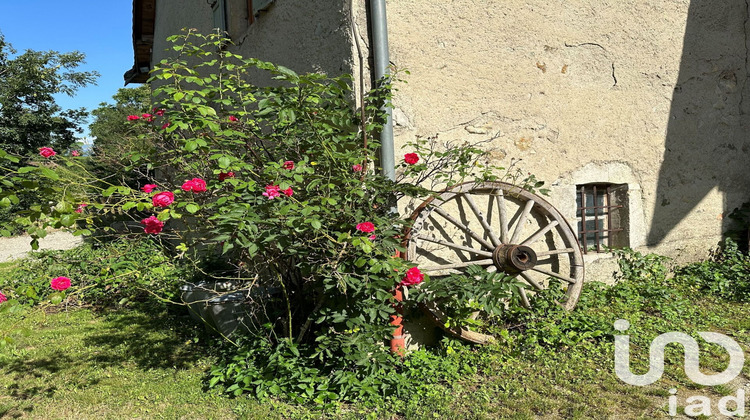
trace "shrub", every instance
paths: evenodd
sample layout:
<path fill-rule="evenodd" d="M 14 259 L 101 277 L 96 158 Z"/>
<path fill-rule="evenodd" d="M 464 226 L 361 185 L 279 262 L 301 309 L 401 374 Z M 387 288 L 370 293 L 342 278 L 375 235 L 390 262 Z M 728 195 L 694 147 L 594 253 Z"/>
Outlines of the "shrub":
<path fill-rule="evenodd" d="M 438 188 L 460 182 L 495 180 L 500 169 L 484 163 L 488 154 L 471 145 L 419 156 L 435 144 L 423 138 L 411 143 L 399 167 L 399 183 L 383 177 L 374 161 L 379 144 L 374 135 L 380 129 L 384 116 L 379 109 L 390 100 L 390 80 L 384 80 L 364 97 L 364 114 L 355 111 L 349 76 L 330 78 L 320 74 L 298 74 L 289 69 L 255 59 L 245 59 L 220 47 L 228 40 L 191 33 L 171 37 L 177 57 L 160 63 L 154 70 L 155 112 L 127 117 L 147 138 L 145 151 L 129 154 L 124 173 L 99 180 L 77 160 L 62 157 L 36 158 L 35 165 L 24 166 L 13 174 L 13 183 L 40 190 L 49 202 L 35 207 L 18 219 L 34 238 L 44 235 L 44 227 L 78 227 L 77 234 L 89 234 L 93 229 L 113 230 L 101 223 L 114 214 L 144 225 L 143 235 L 160 238 L 163 244 L 171 243 L 176 254 L 209 280 L 230 282 L 252 299 L 255 293 L 266 294 L 246 338 L 231 341 L 226 362 L 213 369 L 211 385 L 224 387 L 227 392 L 281 395 L 297 401 L 314 401 L 320 404 L 402 393 L 397 359 L 382 345 L 394 332 L 388 321 L 395 313 L 394 288 L 430 280 L 396 254 L 401 249 L 399 235 L 409 223 L 391 210 L 399 198 L 422 200 Z M 88 187 L 82 192 L 57 183 L 60 168 L 78 168 L 76 184 Z M 247 82 L 258 72 L 268 73 L 276 80 L 273 86 L 259 87 Z M 120 179 L 142 179 L 143 185 L 124 185 Z M 529 176 L 520 182 L 538 188 L 541 184 Z M 424 187 L 427 178 L 441 180 L 441 186 Z M 1 191 L 0 199 L 13 200 L 13 191 Z M 211 270 L 204 268 L 203 261 L 213 261 Z"/>
<path fill-rule="evenodd" d="M 742 302 L 750 302 L 750 257 L 740 251 L 737 243 L 728 238 L 720 249 L 715 252 L 710 259 L 683 267 L 676 272 L 676 280 L 681 283 L 724 299 Z"/>

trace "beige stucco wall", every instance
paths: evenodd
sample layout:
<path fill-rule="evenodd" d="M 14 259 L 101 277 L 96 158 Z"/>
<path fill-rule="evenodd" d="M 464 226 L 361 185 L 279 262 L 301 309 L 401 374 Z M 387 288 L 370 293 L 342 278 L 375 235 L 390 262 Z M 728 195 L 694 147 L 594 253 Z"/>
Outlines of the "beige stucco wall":
<path fill-rule="evenodd" d="M 351 42 L 347 3 L 339 0 L 329 0 L 318 2 L 312 8 L 309 1 L 299 0 L 289 0 L 275 1 L 267 11 L 260 13 L 253 25 L 247 24 L 247 0 L 225 0 L 227 4 L 228 31 L 234 45 L 229 49 L 245 57 L 252 57 L 282 65 L 299 72 L 311 72 L 320 71 L 330 74 L 352 73 Z M 211 33 L 213 25 L 212 8 L 206 0 L 158 0 L 156 10 L 156 29 L 152 62 L 157 63 L 169 53 L 164 51 L 168 46 L 165 40 L 168 36 L 179 33 L 182 28 L 195 28 L 201 33 Z M 258 84 L 266 81 L 257 79 Z"/>
<path fill-rule="evenodd" d="M 522 158 L 522 166 L 552 187 L 549 199 L 575 226 L 575 185 L 596 181 L 629 185 L 630 247 L 658 252 L 684 260 L 701 258 L 719 242 L 729 211 L 750 198 L 749 146 L 746 132 L 750 107 L 747 82 L 747 6 L 744 0 L 574 0 L 562 3 L 543 0 L 388 0 L 387 7 L 391 60 L 398 68 L 410 70 L 406 84 L 400 84 L 394 102 L 397 162 L 406 151 L 399 146 L 416 137 L 438 135 L 444 140 L 490 141 L 500 163 Z M 323 71 L 333 75 L 358 72 L 358 57 L 349 20 L 349 0 L 323 1 L 279 0 L 250 27 L 245 24 L 244 0 L 229 0 L 231 34 L 241 55 L 258 57 L 301 71 Z M 211 30 L 211 10 L 205 0 L 160 0 L 157 5 L 157 42 L 184 27 L 194 27 L 203 32 Z M 354 20 L 369 80 L 369 42 L 365 2 L 354 2 Z M 607 280 L 614 262 L 587 255 L 589 279 Z M 163 58 L 163 44 L 154 47 L 154 60 Z"/>
<path fill-rule="evenodd" d="M 707 0 L 638 0 L 624 1 L 578 0 L 557 3 L 544 0 L 453 0 L 445 3 L 428 0 L 393 0 L 387 2 L 391 61 L 398 67 L 409 70 L 408 83 L 400 86 L 394 102 L 397 147 L 418 135 L 475 141 L 490 139 L 501 156 L 523 159 L 522 166 L 553 187 L 550 199 L 571 221 L 575 221 L 575 185 L 590 182 L 628 183 L 631 194 L 631 247 L 644 247 L 682 259 L 699 258 L 718 243 L 726 214 L 749 197 L 747 111 L 750 101 L 745 98 L 747 4 L 743 1 L 714 2 Z"/>

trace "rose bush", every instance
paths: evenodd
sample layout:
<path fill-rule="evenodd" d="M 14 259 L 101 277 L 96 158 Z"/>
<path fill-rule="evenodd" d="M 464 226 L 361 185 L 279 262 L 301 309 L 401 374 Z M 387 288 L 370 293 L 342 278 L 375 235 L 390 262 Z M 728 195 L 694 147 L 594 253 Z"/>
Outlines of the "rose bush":
<path fill-rule="evenodd" d="M 397 199 L 421 201 L 443 187 L 465 180 L 495 180 L 497 168 L 485 164 L 486 153 L 467 144 L 431 154 L 428 149 L 436 146 L 423 138 L 408 145 L 397 183 L 384 177 L 373 163 L 380 145 L 375 136 L 386 116 L 379 110 L 390 98 L 390 80 L 383 81 L 363 98 L 364 118 L 356 111 L 349 77 L 328 78 L 320 74 L 300 75 L 284 67 L 254 59 L 244 59 L 220 47 L 228 40 L 191 33 L 172 37 L 176 57 L 157 65 L 151 79 L 155 88 L 155 113 L 127 117 L 150 150 L 130 154 L 121 171 L 105 178 L 93 177 L 80 161 L 51 155 L 13 172 L 0 195 L 0 202 L 14 200 L 13 188 L 19 185 L 44 191 L 49 204 L 36 206 L 17 220 L 37 242 L 47 227 L 71 228 L 79 235 L 99 230 L 117 233 L 103 221 L 119 218 L 140 222 L 144 234 L 163 239 L 163 246 L 204 273 L 205 280 L 229 280 L 247 295 L 263 294 L 265 299 L 253 299 L 263 306 L 249 321 L 247 337 L 230 341 L 227 361 L 213 369 L 211 386 L 223 385 L 228 392 L 285 395 L 293 399 L 323 401 L 392 395 L 399 389 L 389 377 L 399 363 L 383 344 L 394 331 L 388 319 L 396 313 L 395 287 L 412 287 L 430 280 L 418 268 L 395 256 L 403 249 L 398 236 L 410 222 L 390 211 Z M 75 168 L 85 192 L 47 183 L 62 166 Z M 273 87 L 257 87 L 248 82 L 250 72 L 266 71 L 277 81 Z M 117 179 L 138 179 L 139 185 L 117 184 Z M 75 212 L 76 203 L 88 203 L 85 212 Z M 212 260 L 212 270 L 201 269 L 205 260 Z M 22 159 L 2 152 L 0 159 Z M 54 287 L 67 287 L 60 279 Z"/>

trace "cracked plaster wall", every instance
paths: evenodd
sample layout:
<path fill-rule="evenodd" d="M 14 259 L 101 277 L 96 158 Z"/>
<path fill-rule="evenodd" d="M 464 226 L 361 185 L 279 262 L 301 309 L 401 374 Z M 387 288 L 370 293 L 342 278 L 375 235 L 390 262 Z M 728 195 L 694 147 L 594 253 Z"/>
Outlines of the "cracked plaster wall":
<path fill-rule="evenodd" d="M 333 75 L 353 73 L 351 47 L 351 37 L 348 2 L 341 0 L 316 2 L 312 8 L 310 2 L 302 0 L 276 0 L 267 11 L 261 12 L 253 24 L 247 24 L 247 0 L 225 0 L 227 9 L 227 23 L 229 35 L 235 45 L 228 47 L 234 52 L 246 57 L 252 57 L 282 65 L 299 72 L 321 72 Z M 158 0 L 156 10 L 156 28 L 153 51 L 152 63 L 157 63 L 172 53 L 164 50 L 170 46 L 165 40 L 168 36 L 180 33 L 182 28 L 195 28 L 200 33 L 211 33 L 213 25 L 212 9 L 208 0 Z M 270 79 L 259 74 L 253 82 L 257 84 L 269 83 Z"/>
<path fill-rule="evenodd" d="M 550 200 L 575 224 L 574 187 L 580 180 L 629 183 L 637 216 L 630 245 L 670 255 L 680 260 L 698 259 L 719 242 L 726 213 L 748 199 L 746 115 L 750 100 L 744 100 L 747 57 L 746 38 L 747 6 L 744 0 L 720 2 L 677 0 L 578 0 L 574 1 L 512 0 L 503 1 L 459 0 L 436 2 L 429 0 L 393 0 L 387 2 L 391 61 L 398 67 L 411 71 L 395 96 L 396 149 L 416 136 L 440 135 L 441 140 L 490 140 L 497 158 L 507 163 L 510 158 L 522 158 L 522 166 L 553 187 Z M 731 172 L 736 175 L 731 186 L 709 185 L 693 198 L 676 191 L 673 199 L 691 201 L 679 219 L 663 221 L 670 231 L 657 239 L 649 236 L 657 207 L 662 213 L 679 214 L 680 208 L 663 207 L 656 190 L 668 171 L 682 173 L 682 167 L 691 167 L 692 178 L 672 180 L 691 190 L 697 178 L 715 179 Z M 721 148 L 698 149 L 708 157 L 692 162 L 680 156 L 670 161 L 667 145 L 687 151 L 708 143 L 729 144 L 736 153 L 731 160 Z M 675 102 L 676 89 L 690 96 L 690 100 Z M 691 121 L 694 126 L 679 124 L 680 119 Z M 620 171 L 628 176 L 605 176 Z M 588 175 L 600 173 L 600 180 Z"/>
<path fill-rule="evenodd" d="M 575 184 L 593 174 L 625 173 L 632 191 L 637 191 L 638 224 L 630 244 L 685 260 L 705 257 L 707 250 L 718 243 L 729 211 L 748 199 L 748 111 L 748 6 L 745 0 L 575 0 L 566 2 L 541 0 L 453 0 L 445 3 L 428 0 L 388 0 L 387 7 L 391 62 L 398 68 L 410 71 L 396 93 L 394 115 L 397 161 L 405 152 L 399 147 L 416 136 L 440 135 L 443 140 L 491 141 L 494 158 L 507 165 L 511 158 L 522 159 L 522 166 L 552 187 L 551 201 L 575 225 L 575 211 L 571 199 Z M 369 88 L 371 62 L 366 2 L 335 1 L 311 3 L 300 0 L 279 0 L 251 26 L 243 24 L 242 0 L 230 0 L 230 31 L 240 54 L 277 62 L 298 71 L 323 71 L 333 75 L 352 73 L 358 90 L 359 55 L 355 40 L 359 40 L 365 76 L 364 85 Z M 211 25 L 210 9 L 205 0 L 164 0 L 158 2 L 155 62 L 164 57 L 164 44 L 157 41 L 186 26 L 208 31 Z M 351 3 L 353 22 L 349 21 Z"/>

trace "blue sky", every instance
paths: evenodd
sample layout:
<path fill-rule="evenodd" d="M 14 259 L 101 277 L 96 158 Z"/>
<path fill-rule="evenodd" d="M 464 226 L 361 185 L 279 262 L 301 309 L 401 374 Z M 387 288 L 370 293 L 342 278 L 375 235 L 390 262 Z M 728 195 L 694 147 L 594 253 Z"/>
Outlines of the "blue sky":
<path fill-rule="evenodd" d="M 118 88 L 124 87 L 123 73 L 133 66 L 132 31 L 132 0 L 77 0 L 73 1 L 49 0 L 0 0 L 0 30 L 15 49 L 21 52 L 27 49 L 67 52 L 77 50 L 86 54 L 86 63 L 78 69 L 90 71 L 95 70 L 101 74 L 96 85 L 79 90 L 76 96 L 72 98 L 65 95 L 58 97 L 58 103 L 64 108 L 75 108 L 84 107 L 89 111 L 95 108 L 102 102 L 110 102 Z"/>

